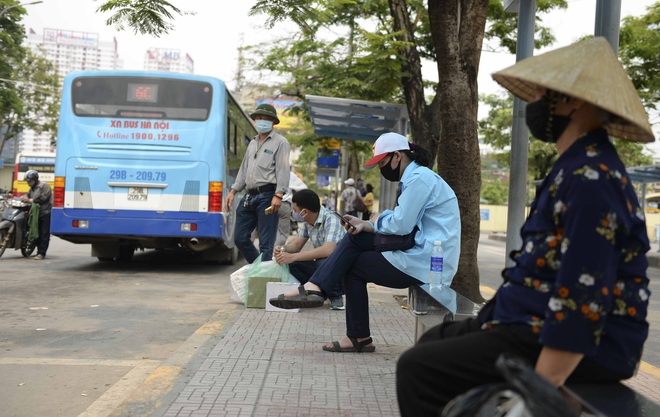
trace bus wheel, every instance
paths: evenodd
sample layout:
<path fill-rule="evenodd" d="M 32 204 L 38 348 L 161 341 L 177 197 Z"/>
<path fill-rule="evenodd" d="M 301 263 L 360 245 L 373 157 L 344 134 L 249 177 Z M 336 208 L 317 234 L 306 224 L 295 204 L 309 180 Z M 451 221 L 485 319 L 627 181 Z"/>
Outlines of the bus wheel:
<path fill-rule="evenodd" d="M 127 262 L 131 261 L 133 257 L 135 250 L 136 249 L 132 246 L 128 245 L 123 245 L 119 247 L 119 255 L 117 258 L 118 261 Z"/>
<path fill-rule="evenodd" d="M 234 247 L 228 250 L 227 264 L 231 265 L 235 265 L 237 261 L 239 256 L 239 251 L 238 249 L 235 245 Z"/>

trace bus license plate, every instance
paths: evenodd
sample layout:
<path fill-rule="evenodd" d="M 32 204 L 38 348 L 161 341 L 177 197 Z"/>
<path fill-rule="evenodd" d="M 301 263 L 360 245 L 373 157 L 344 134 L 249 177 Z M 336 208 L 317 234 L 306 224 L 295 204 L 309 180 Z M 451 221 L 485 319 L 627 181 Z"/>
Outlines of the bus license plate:
<path fill-rule="evenodd" d="M 146 201 L 147 199 L 148 192 L 148 188 L 142 187 L 129 187 L 128 190 L 128 201 Z"/>

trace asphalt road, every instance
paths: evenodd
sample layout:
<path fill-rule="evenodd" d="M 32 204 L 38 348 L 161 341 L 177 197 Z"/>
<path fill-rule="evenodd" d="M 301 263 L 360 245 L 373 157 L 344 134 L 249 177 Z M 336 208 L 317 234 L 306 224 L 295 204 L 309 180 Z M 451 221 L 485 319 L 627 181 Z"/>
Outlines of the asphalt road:
<path fill-rule="evenodd" d="M 46 261 L 37 261 L 23 258 L 19 251 L 7 250 L 0 260 L 0 393 L 0 416 L 84 416 L 107 415 L 111 409 L 122 415 L 149 415 L 167 402 L 167 395 L 173 395 L 188 369 L 204 357 L 204 353 L 242 306 L 229 303 L 229 275 L 236 267 L 210 264 L 188 259 L 184 252 L 156 251 L 138 252 L 130 263 L 102 262 L 90 257 L 90 245 L 75 245 L 53 237 Z M 116 407 L 124 403 L 123 410 Z"/>

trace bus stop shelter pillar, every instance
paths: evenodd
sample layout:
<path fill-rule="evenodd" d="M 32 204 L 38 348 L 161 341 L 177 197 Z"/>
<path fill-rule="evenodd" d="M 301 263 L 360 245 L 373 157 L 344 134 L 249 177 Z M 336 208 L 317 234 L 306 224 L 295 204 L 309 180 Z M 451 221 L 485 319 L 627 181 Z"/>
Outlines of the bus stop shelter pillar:
<path fill-rule="evenodd" d="M 514 98 L 510 171 L 509 193 L 507 223 L 506 246 L 506 254 L 521 247 L 522 243 L 520 231 L 525 219 L 525 210 L 527 202 L 527 180 L 529 132 L 525 122 L 525 102 L 516 97 Z M 520 61 L 533 55 L 534 43 L 534 32 L 536 0 L 520 0 L 516 1 L 505 1 L 505 10 L 509 12 L 515 12 L 517 2 L 518 20 L 518 29 L 516 55 L 516 61 Z M 512 266 L 514 262 L 507 256 L 505 260 L 507 267 Z"/>

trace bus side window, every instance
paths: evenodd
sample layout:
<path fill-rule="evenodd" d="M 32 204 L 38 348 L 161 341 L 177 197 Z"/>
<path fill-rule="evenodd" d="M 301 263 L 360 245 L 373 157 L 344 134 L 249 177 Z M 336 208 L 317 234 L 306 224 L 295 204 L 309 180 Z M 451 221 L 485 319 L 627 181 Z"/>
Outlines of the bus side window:
<path fill-rule="evenodd" d="M 226 143 L 228 153 L 231 153 L 231 140 L 230 142 L 231 134 L 231 128 L 232 122 L 229 116 L 227 119 L 227 124 Z"/>
<path fill-rule="evenodd" d="M 237 126 L 234 126 L 233 145 L 234 143 L 234 155 L 237 155 Z"/>

